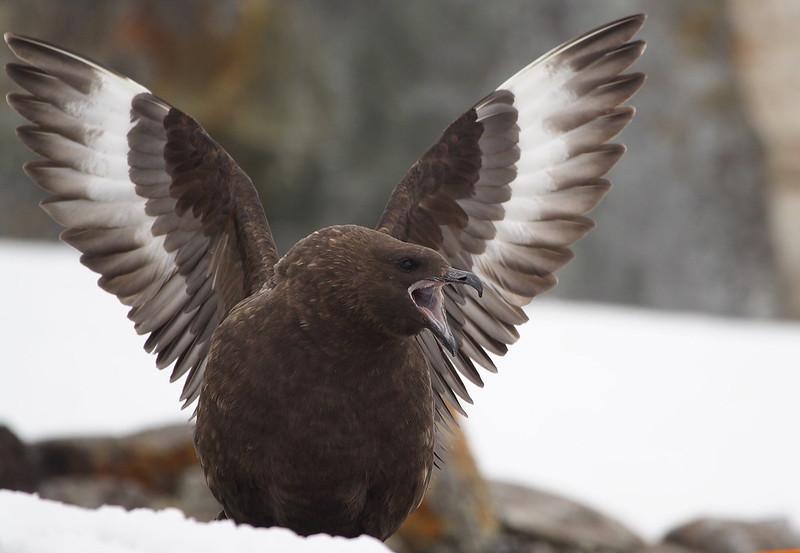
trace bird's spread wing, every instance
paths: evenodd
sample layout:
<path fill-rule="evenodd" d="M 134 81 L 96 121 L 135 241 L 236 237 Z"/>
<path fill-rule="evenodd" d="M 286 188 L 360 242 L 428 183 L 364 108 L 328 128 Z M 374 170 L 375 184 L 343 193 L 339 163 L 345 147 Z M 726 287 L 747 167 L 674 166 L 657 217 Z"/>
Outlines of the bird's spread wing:
<path fill-rule="evenodd" d="M 449 126 L 438 141 L 415 163 L 394 191 L 377 228 L 397 238 L 436 249 L 456 267 L 471 270 L 485 282 L 482 299 L 469 288 L 444 290 L 448 321 L 461 344 L 456 356 L 451 356 L 428 331 L 417 339 L 431 366 L 439 421 L 450 417 L 444 401 L 461 410 L 457 397 L 471 402 L 460 376 L 482 385 L 475 363 L 491 371 L 497 370 L 487 352 L 502 356 L 519 335 L 515 327 L 527 320 L 522 307 L 557 283 L 553 273 L 573 257 L 569 246 L 593 228 L 593 222 L 584 215 L 599 203 L 611 184 L 603 178 L 625 151 L 622 145 L 607 143 L 625 127 L 634 114 L 633 108 L 621 106 L 643 84 L 644 76 L 638 73 L 622 74 L 644 51 L 643 41 L 630 42 L 643 24 L 644 16 L 632 16 L 606 25 L 554 49 L 510 78 Z"/>
<path fill-rule="evenodd" d="M 65 229 L 60 238 L 82 252 L 81 263 L 100 274 L 99 285 L 131 308 L 128 315 L 139 334 L 150 334 L 144 348 L 156 354 L 159 369 L 174 363 L 172 381 L 189 372 L 181 397 L 189 404 L 199 395 L 211 334 L 231 308 L 270 279 L 277 252 L 260 202 L 251 181 L 226 152 L 212 140 L 195 120 L 151 94 L 142 86 L 67 51 L 37 40 L 7 33 L 6 42 L 23 64 L 9 63 L 6 73 L 27 92 L 9 94 L 8 103 L 32 124 L 18 128 L 19 139 L 45 159 L 28 163 L 25 170 L 49 195 L 41 207 Z"/>

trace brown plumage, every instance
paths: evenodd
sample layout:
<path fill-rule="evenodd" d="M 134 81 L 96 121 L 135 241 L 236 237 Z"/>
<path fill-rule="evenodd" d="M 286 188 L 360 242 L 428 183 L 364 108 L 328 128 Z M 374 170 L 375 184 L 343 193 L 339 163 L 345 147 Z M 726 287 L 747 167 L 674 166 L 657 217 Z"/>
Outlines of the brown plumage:
<path fill-rule="evenodd" d="M 411 169 L 394 191 L 375 231 L 352 225 L 330 227 L 311 234 L 279 258 L 261 204 L 249 178 L 196 121 L 137 84 L 65 50 L 35 39 L 6 34 L 6 42 L 24 64 L 8 64 L 7 72 L 27 93 L 10 93 L 8 103 L 33 124 L 18 128 L 19 139 L 45 159 L 26 164 L 25 171 L 50 194 L 41 207 L 66 229 L 61 238 L 82 252 L 81 262 L 100 275 L 99 285 L 131 307 L 129 314 L 160 369 L 173 364 L 172 380 L 186 376 L 182 397 L 188 405 L 198 399 L 195 442 L 211 490 L 233 520 L 260 526 L 284 525 L 302 534 L 322 532 L 347 536 L 369 534 L 385 540 L 421 501 L 434 465 L 442 461 L 443 430 L 453 421 L 450 409 L 463 412 L 459 400 L 471 401 L 461 378 L 483 385 L 476 365 L 496 371 L 490 352 L 501 356 L 518 337 L 516 327 L 527 319 L 521 307 L 557 282 L 553 273 L 572 258 L 569 246 L 594 226 L 586 216 L 610 187 L 604 176 L 625 150 L 608 142 L 632 119 L 634 109 L 620 106 L 643 84 L 642 74 L 621 74 L 643 53 L 643 42 L 629 42 L 644 22 L 640 15 L 610 23 L 557 48 L 513 76 L 455 121 Z"/>

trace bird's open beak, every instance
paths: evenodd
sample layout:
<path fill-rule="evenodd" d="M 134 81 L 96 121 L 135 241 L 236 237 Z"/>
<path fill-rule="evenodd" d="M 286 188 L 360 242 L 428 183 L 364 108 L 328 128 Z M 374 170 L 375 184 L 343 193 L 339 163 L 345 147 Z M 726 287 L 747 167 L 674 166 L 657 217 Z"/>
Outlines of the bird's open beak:
<path fill-rule="evenodd" d="M 447 321 L 442 291 L 442 287 L 447 284 L 460 284 L 469 286 L 475 289 L 480 297 L 484 288 L 479 278 L 471 272 L 450 268 L 444 275 L 422 280 L 415 283 L 409 288 L 409 294 L 412 300 L 429 322 L 431 330 L 452 355 L 456 355 L 458 347 L 457 341 Z"/>

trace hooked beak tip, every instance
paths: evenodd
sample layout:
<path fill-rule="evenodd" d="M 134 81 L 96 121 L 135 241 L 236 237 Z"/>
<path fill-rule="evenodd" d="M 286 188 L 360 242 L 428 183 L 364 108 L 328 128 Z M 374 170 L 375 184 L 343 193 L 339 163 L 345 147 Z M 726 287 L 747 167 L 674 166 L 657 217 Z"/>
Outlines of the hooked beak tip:
<path fill-rule="evenodd" d="M 472 287 L 477 293 L 479 297 L 482 297 L 483 291 L 483 284 L 479 277 L 469 271 L 450 268 L 445 275 L 444 280 L 449 283 L 466 285 Z"/>

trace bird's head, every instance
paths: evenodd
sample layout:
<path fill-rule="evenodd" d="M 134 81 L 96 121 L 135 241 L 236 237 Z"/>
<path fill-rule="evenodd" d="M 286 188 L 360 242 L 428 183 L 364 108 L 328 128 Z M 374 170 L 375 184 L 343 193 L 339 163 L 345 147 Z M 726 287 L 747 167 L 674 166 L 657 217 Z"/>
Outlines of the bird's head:
<path fill-rule="evenodd" d="M 408 336 L 414 335 L 427 328 L 431 330 L 452 353 L 458 347 L 446 315 L 443 288 L 449 285 L 467 285 L 482 293 L 482 283 L 473 273 L 452 267 L 444 257 L 432 249 L 398 240 L 384 233 L 356 226 L 336 226 L 318 231 L 297 244 L 279 264 L 278 274 L 303 283 L 307 294 L 314 293 L 323 304 L 320 308 L 338 310 L 342 316 L 390 334 Z"/>

